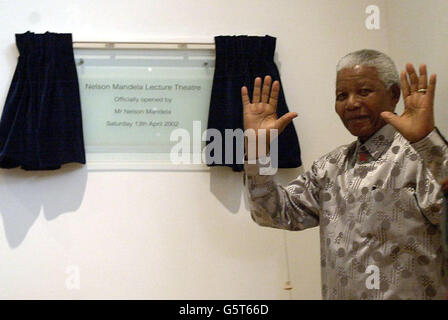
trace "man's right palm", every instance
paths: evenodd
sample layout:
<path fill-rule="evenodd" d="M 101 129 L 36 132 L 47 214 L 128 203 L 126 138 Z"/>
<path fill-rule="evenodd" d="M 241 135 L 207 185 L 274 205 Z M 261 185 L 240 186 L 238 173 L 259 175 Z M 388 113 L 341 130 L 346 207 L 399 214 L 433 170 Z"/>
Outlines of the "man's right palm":
<path fill-rule="evenodd" d="M 270 76 L 265 76 L 262 88 L 262 78 L 256 78 L 254 82 L 254 89 L 251 103 L 248 94 L 248 89 L 244 86 L 241 90 L 244 118 L 244 130 L 251 129 L 255 130 L 257 137 L 259 129 L 266 129 L 267 138 L 269 136 L 269 129 L 278 129 L 278 136 L 292 120 L 297 117 L 297 113 L 293 112 L 289 112 L 278 119 L 277 112 L 277 106 L 280 89 L 280 85 L 279 81 L 275 81 L 272 85 L 272 80 Z"/>

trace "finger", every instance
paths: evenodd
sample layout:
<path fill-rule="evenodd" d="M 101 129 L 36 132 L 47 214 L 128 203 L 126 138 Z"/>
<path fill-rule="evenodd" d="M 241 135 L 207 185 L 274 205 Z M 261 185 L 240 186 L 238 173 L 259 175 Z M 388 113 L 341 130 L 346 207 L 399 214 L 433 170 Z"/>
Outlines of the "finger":
<path fill-rule="evenodd" d="M 250 100 L 248 94 L 248 90 L 246 86 L 244 86 L 241 88 L 241 92 L 243 108 L 250 104 Z"/>
<path fill-rule="evenodd" d="M 271 85 L 272 80 L 270 76 L 266 76 L 264 79 L 261 99 L 262 103 L 266 103 L 268 102 Z"/>
<path fill-rule="evenodd" d="M 254 86 L 252 99 L 252 103 L 256 103 L 260 102 L 261 83 L 261 78 L 259 77 L 257 77 L 254 82 Z"/>
<path fill-rule="evenodd" d="M 383 119 L 394 127 L 399 131 L 402 126 L 400 117 L 395 114 L 391 112 L 385 111 L 380 114 Z"/>
<path fill-rule="evenodd" d="M 270 96 L 269 100 L 269 104 L 275 109 L 277 106 L 279 93 L 280 91 L 280 82 L 276 80 L 273 84 L 272 87 Z"/>
<path fill-rule="evenodd" d="M 420 77 L 419 75 L 418 89 L 426 89 L 427 87 L 427 73 L 426 66 L 425 64 L 421 64 L 419 69 Z"/>
<path fill-rule="evenodd" d="M 428 89 L 426 93 L 429 97 L 429 98 L 433 100 L 435 95 L 436 81 L 436 74 L 432 74 L 430 78 L 429 83 Z"/>
<path fill-rule="evenodd" d="M 280 134 L 293 119 L 298 116 L 298 114 L 294 112 L 289 112 L 287 113 L 277 120 L 276 121 L 275 125 L 278 130 L 278 134 Z"/>
<path fill-rule="evenodd" d="M 418 87 L 418 77 L 412 64 L 408 63 L 406 66 L 406 70 L 407 70 L 410 81 L 410 93 L 416 92 Z"/>
<path fill-rule="evenodd" d="M 401 85 L 403 96 L 403 98 L 405 98 L 410 95 L 410 88 L 408 80 L 406 75 L 406 71 L 402 71 L 400 77 Z"/>

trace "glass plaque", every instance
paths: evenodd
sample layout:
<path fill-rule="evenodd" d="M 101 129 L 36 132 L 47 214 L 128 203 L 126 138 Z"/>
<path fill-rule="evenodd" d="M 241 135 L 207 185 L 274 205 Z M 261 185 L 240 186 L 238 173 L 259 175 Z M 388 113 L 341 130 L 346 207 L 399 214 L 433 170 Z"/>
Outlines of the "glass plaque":
<path fill-rule="evenodd" d="M 172 164 L 170 152 L 180 141 L 171 137 L 174 130 L 182 129 L 187 131 L 191 140 L 190 147 L 184 150 L 190 153 L 190 159 L 199 158 L 193 154 L 200 152 L 206 144 L 202 140 L 200 148 L 193 146 L 193 135 L 206 130 L 214 69 L 215 52 L 210 49 L 74 49 L 79 81 L 83 119 L 83 126 L 88 165 L 89 169 L 206 169 L 205 164 L 191 163 Z"/>

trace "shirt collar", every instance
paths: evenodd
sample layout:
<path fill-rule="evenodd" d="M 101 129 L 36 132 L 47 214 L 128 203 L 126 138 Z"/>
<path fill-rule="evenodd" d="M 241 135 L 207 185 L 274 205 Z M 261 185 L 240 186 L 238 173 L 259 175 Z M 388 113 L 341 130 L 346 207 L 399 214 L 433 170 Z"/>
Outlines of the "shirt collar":
<path fill-rule="evenodd" d="M 363 153 L 367 152 L 375 161 L 387 150 L 387 148 L 391 145 L 393 141 L 396 130 L 392 125 L 386 124 L 366 141 L 367 142 L 361 143 L 358 138 L 356 145 L 356 154 Z"/>

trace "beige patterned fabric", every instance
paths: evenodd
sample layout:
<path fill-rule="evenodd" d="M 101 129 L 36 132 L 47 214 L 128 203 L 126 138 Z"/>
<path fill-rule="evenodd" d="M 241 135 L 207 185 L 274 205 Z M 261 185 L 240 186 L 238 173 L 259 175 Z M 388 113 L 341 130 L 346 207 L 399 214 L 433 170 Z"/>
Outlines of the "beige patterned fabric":
<path fill-rule="evenodd" d="M 363 144 L 358 141 L 338 148 L 314 162 L 311 169 L 284 187 L 276 183 L 273 176 L 259 176 L 259 164 L 245 164 L 245 181 L 252 217 L 258 225 L 289 230 L 300 230 L 320 226 L 322 294 L 324 299 L 446 299 L 448 284 L 448 262 L 443 255 L 440 224 L 443 200 L 440 183 L 444 177 L 448 177 L 448 146 L 436 129 L 419 142 L 411 144 L 390 125 L 386 125 Z"/>

